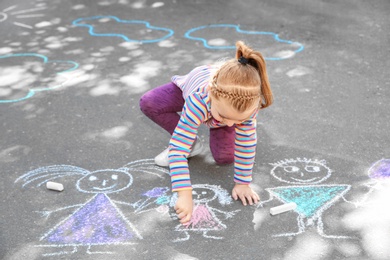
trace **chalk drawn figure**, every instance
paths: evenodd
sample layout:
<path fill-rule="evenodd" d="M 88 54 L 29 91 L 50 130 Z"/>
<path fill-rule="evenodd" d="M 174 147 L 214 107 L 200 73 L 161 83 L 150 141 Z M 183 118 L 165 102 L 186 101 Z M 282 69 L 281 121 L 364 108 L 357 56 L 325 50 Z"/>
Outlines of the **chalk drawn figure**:
<path fill-rule="evenodd" d="M 232 200 L 228 192 L 220 187 L 215 185 L 201 184 L 192 185 L 193 191 L 192 190 L 193 195 L 194 207 L 191 219 L 188 223 L 176 225 L 175 231 L 180 232 L 183 236 L 173 241 L 178 242 L 185 241 L 190 239 L 190 233 L 201 233 L 204 238 L 218 239 L 222 239 L 224 237 L 207 234 L 210 232 L 219 232 L 227 228 L 227 227 L 220 219 L 217 215 L 223 215 L 225 219 L 233 217 L 239 210 L 229 212 L 220 210 L 209 205 L 209 203 L 217 199 L 220 205 L 224 206 L 232 203 Z M 170 206 L 174 206 L 177 199 L 177 193 L 174 193 Z"/>
<path fill-rule="evenodd" d="M 29 172 L 18 178 L 15 182 L 24 181 L 23 187 L 29 184 L 38 182 L 38 187 L 44 184 L 48 181 L 60 178 L 80 175 L 82 177 L 77 180 L 76 186 L 77 190 L 83 193 L 90 193 L 94 195 L 90 200 L 83 204 L 72 205 L 65 207 L 49 211 L 41 211 L 40 213 L 47 218 L 53 213 L 72 208 L 76 208 L 75 212 L 64 219 L 43 235 L 39 240 L 49 244 L 38 245 L 39 247 L 56 248 L 62 249 L 66 247 L 72 247 L 74 251 L 61 251 L 42 255 L 47 256 L 69 254 L 77 252 L 79 247 L 86 247 L 87 254 L 112 254 L 115 252 L 91 250 L 92 247 L 97 247 L 103 245 L 131 245 L 144 238 L 133 223 L 124 214 L 118 207 L 118 204 L 136 207 L 136 204 L 113 200 L 107 195 L 113 193 L 117 193 L 127 189 L 133 184 L 133 178 L 132 171 L 135 171 L 155 175 L 161 178 L 165 175 L 167 170 L 159 167 L 155 166 L 153 160 L 139 160 L 117 169 L 106 169 L 94 171 L 89 171 L 85 169 L 69 165 L 56 165 L 39 168 Z"/>
<path fill-rule="evenodd" d="M 366 252 L 374 259 L 390 259 L 390 250 L 389 246 L 390 242 L 390 209 L 389 205 L 390 191 L 390 159 L 381 159 L 374 163 L 368 170 L 368 175 L 371 180 L 366 184 L 368 191 L 359 202 L 356 206 L 360 206 L 357 209 L 347 214 L 342 220 L 343 224 L 348 228 L 359 232 L 361 236 L 362 245 Z"/>
<path fill-rule="evenodd" d="M 170 193 L 170 189 L 167 187 L 155 187 L 153 189 L 143 193 L 142 196 L 146 197 L 146 199 L 142 199 L 131 205 L 136 208 L 135 212 L 139 214 L 148 211 L 152 209 L 164 214 L 169 212 L 169 205 L 171 197 Z"/>
<path fill-rule="evenodd" d="M 96 37 L 115 37 L 120 38 L 126 42 L 145 43 L 154 43 L 162 41 L 170 37 L 174 34 L 173 30 L 166 28 L 152 26 L 149 22 L 140 20 L 123 20 L 115 16 L 94 16 L 92 17 L 80 18 L 73 21 L 72 24 L 77 27 L 87 27 L 90 35 Z M 114 21 L 118 24 L 135 26 L 140 25 L 145 27 L 141 29 L 141 35 L 145 38 L 135 39 L 124 34 L 110 33 L 101 33 L 102 30 L 97 29 L 97 22 L 101 26 L 105 23 L 110 21 Z M 150 31 L 157 35 L 162 33 L 166 35 L 159 37 L 154 36 L 147 37 L 145 34 L 149 33 Z"/>
<path fill-rule="evenodd" d="M 324 226 L 322 220 L 322 214 L 336 202 L 340 199 L 350 190 L 351 186 L 342 184 L 334 185 L 315 185 L 322 182 L 331 176 L 332 170 L 327 167 L 324 160 L 301 158 L 283 160 L 276 163 L 271 163 L 274 167 L 271 171 L 271 175 L 281 181 L 290 184 L 299 184 L 297 185 L 276 187 L 266 189 L 270 195 L 270 199 L 259 204 L 260 207 L 275 198 L 284 203 L 289 203 L 294 202 L 297 206 L 294 211 L 298 214 L 297 220 L 298 226 L 298 231 L 294 232 L 275 235 L 275 237 L 284 236 L 294 236 L 305 232 L 306 228 L 311 226 L 316 227 L 318 234 L 324 237 L 331 238 L 349 238 L 345 236 L 336 236 L 324 234 Z"/>

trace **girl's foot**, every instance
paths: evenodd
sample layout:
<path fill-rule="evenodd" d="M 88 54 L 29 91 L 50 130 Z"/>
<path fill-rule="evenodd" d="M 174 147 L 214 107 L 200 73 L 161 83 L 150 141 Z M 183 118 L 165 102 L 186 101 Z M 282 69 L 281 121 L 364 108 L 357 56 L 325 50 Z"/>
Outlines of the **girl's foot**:
<path fill-rule="evenodd" d="M 159 166 L 166 167 L 169 165 L 168 155 L 169 149 L 170 148 L 165 149 L 165 150 L 155 157 L 155 164 Z M 197 138 L 194 145 L 192 150 L 188 157 L 188 158 L 193 157 L 201 153 L 203 149 L 203 145 L 200 139 L 198 138 Z"/>

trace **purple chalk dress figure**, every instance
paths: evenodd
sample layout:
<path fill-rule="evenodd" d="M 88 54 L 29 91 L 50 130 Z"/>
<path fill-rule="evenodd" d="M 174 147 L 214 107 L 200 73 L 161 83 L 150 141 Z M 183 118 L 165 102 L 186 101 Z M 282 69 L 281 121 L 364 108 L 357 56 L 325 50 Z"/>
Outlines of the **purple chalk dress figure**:
<path fill-rule="evenodd" d="M 38 246 L 46 249 L 42 256 L 54 256 L 72 254 L 76 253 L 82 247 L 86 248 L 86 253 L 91 254 L 116 254 L 110 250 L 113 246 L 137 244 L 143 238 L 131 220 L 126 217 L 117 205 L 127 206 L 132 210 L 134 214 L 138 214 L 136 208 L 141 206 L 144 207 L 150 204 L 138 205 L 140 203 L 131 203 L 113 200 L 107 195 L 120 192 L 128 188 L 132 185 L 133 181 L 132 171 L 140 171 L 158 176 L 167 174 L 167 170 L 161 169 L 157 169 L 153 160 L 146 159 L 132 162 L 123 167 L 116 169 L 105 169 L 92 172 L 82 168 L 70 165 L 56 165 L 38 168 L 19 177 L 15 182 L 24 181 L 23 187 L 34 182 L 39 182 L 38 187 L 46 183 L 47 181 L 70 176 L 82 176 L 77 180 L 76 189 L 82 193 L 92 194 L 91 199 L 85 203 L 72 205 L 48 211 L 37 211 L 47 218 L 53 213 L 65 210 L 74 209 L 73 213 L 63 219 L 56 225 L 40 237 L 40 241 L 46 242 Z M 158 198 L 160 203 L 155 206 L 160 206 L 167 203 L 167 199 L 162 199 Z M 159 191 L 158 195 L 164 194 L 165 189 L 154 189 L 153 192 Z M 149 192 L 147 196 L 157 196 Z M 103 247 L 103 245 L 112 245 L 109 247 Z"/>
<path fill-rule="evenodd" d="M 52 231 L 41 238 L 51 243 L 59 244 L 84 245 L 114 244 L 120 242 L 129 242 L 141 237 L 139 237 L 135 228 L 123 215 L 108 197 L 108 196 L 102 193 L 99 193 L 83 206 L 62 222 L 57 225 Z"/>

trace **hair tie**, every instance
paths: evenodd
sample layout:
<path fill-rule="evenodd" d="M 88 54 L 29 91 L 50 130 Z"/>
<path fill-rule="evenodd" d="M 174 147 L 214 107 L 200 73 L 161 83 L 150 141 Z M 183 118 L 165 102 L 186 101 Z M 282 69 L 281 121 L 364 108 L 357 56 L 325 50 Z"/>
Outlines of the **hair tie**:
<path fill-rule="evenodd" d="M 249 62 L 250 61 L 246 58 L 242 56 L 238 59 L 238 62 L 244 65 L 247 65 Z"/>

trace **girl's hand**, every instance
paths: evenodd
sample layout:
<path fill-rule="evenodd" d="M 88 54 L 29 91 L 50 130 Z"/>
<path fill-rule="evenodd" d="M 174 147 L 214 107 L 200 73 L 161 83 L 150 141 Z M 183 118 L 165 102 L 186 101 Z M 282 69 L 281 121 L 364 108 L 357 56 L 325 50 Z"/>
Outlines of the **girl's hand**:
<path fill-rule="evenodd" d="M 251 205 L 258 203 L 260 200 L 260 198 L 258 194 L 254 191 L 252 189 L 249 185 L 241 184 L 235 184 L 235 186 L 232 191 L 232 196 L 234 200 L 237 200 L 239 198 L 246 207 L 247 203 L 247 202 Z"/>
<path fill-rule="evenodd" d="M 193 209 L 192 190 L 181 190 L 183 191 L 178 191 L 178 198 L 176 204 L 174 208 L 175 209 L 181 224 L 187 223 L 191 218 Z"/>

